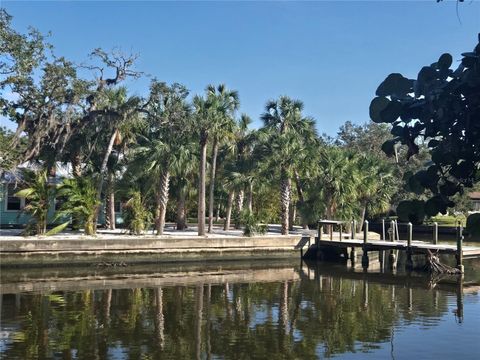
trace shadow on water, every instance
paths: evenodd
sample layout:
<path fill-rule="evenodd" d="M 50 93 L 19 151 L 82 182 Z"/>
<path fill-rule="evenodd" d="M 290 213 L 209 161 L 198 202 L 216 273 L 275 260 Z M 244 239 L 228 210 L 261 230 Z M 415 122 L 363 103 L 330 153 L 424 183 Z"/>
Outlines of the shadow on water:
<path fill-rule="evenodd" d="M 336 356 L 362 358 L 365 353 L 377 358 L 407 357 L 418 354 L 418 346 L 435 347 L 446 356 L 457 354 L 465 359 L 479 350 L 469 331 L 479 325 L 478 288 L 468 279 L 435 279 L 410 273 L 363 272 L 343 265 L 322 263 L 302 263 L 286 260 L 273 262 L 244 262 L 170 265 L 166 266 L 135 266 L 119 269 L 73 268 L 36 271 L 15 269 L 2 271 L 0 358 L 11 359 L 209 359 L 215 358 L 238 359 L 311 359 Z M 455 336 L 463 351 L 440 341 L 446 336 Z M 450 319 L 454 319 L 457 327 L 446 326 Z M 408 340 L 409 346 L 402 346 Z"/>

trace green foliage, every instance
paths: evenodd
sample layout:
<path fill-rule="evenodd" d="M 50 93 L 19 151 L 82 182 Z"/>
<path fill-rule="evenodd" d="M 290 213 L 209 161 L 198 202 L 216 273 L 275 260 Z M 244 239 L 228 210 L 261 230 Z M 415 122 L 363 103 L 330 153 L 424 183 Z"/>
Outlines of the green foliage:
<path fill-rule="evenodd" d="M 439 57 L 438 61 L 421 69 L 416 79 L 408 79 L 399 74 L 390 74 L 379 86 L 376 93 L 377 97 L 372 100 L 370 107 L 370 118 L 375 122 L 392 124 L 391 134 L 395 136 L 383 144 L 382 148 L 387 155 L 392 155 L 397 144 L 406 145 L 408 158 L 419 153 L 423 144 L 427 144 L 432 161 L 428 167 L 416 172 L 408 182 L 410 190 L 418 194 L 428 191 L 430 199 L 426 204 L 425 213 L 428 215 L 446 212 L 447 208 L 455 205 L 450 199 L 465 187 L 472 187 L 480 178 L 480 151 L 480 123 L 473 120 L 480 118 L 480 104 L 478 100 L 480 93 L 480 34 L 479 41 L 473 52 L 463 53 L 461 62 L 457 69 L 451 70 L 452 58 L 451 54 L 444 54 Z M 411 215 L 416 219 L 422 212 Z"/>
<path fill-rule="evenodd" d="M 25 149 L 25 145 L 26 139 L 22 138 L 16 146 L 12 147 L 12 145 L 14 142 L 14 135 L 11 131 L 4 127 L 0 127 L 0 173 L 9 170 L 13 170 L 18 163 L 18 160 L 21 156 Z"/>
<path fill-rule="evenodd" d="M 308 199 L 304 205 L 299 206 L 299 210 L 309 223 L 314 223 L 321 218 L 333 218 L 347 220 L 354 218 L 361 220 L 367 215 L 372 217 L 385 212 L 389 209 L 391 199 L 396 190 L 393 167 L 383 159 L 371 154 L 362 155 L 347 148 L 342 148 L 335 146 L 325 146 L 321 151 L 318 165 L 318 173 L 313 180 L 307 182 Z"/>
<path fill-rule="evenodd" d="M 152 214 L 147 208 L 145 203 L 145 199 L 143 199 L 141 193 L 138 191 L 133 191 L 130 193 L 130 197 L 123 207 L 123 213 L 125 226 L 129 229 L 130 233 L 134 235 L 139 235 L 143 233 L 148 228 L 151 223 L 152 219 Z"/>
<path fill-rule="evenodd" d="M 42 171 L 34 172 L 30 170 L 23 170 L 22 172 L 23 182 L 26 187 L 15 194 L 15 196 L 26 198 L 26 204 L 23 211 L 31 215 L 35 226 L 35 233 L 39 235 L 45 234 L 46 230 L 50 201 L 55 197 L 55 188 L 49 182 L 47 171 Z"/>
<path fill-rule="evenodd" d="M 95 234 L 96 226 L 94 223 L 96 209 L 100 204 L 96 198 L 96 181 L 91 177 L 85 177 L 66 179 L 57 187 L 57 195 L 65 199 L 56 215 L 56 219 L 71 215 L 74 220 L 79 222 L 79 225 L 84 226 L 85 235 L 91 235 Z"/>
<path fill-rule="evenodd" d="M 253 236 L 259 234 L 265 234 L 267 230 L 267 225 L 259 223 L 259 218 L 252 212 L 246 210 L 242 212 L 241 217 L 241 223 L 244 227 L 243 234 L 246 236 Z"/>

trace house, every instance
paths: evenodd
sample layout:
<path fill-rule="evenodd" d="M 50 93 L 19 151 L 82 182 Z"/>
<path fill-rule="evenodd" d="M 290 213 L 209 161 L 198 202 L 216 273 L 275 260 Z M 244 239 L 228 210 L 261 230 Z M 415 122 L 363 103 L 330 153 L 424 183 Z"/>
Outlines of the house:
<path fill-rule="evenodd" d="M 472 192 L 468 194 L 468 195 L 472 202 L 473 206 L 472 212 L 480 212 L 480 192 Z"/>
<path fill-rule="evenodd" d="M 20 172 L 5 172 L 0 180 L 0 228 L 19 228 L 24 227 L 30 222 L 31 216 L 23 211 L 28 200 L 22 197 L 15 196 L 16 193 L 22 189 Z M 48 225 L 54 225 L 55 210 L 58 210 L 61 204 L 57 198 L 51 198 L 48 215 Z M 59 166 L 55 176 L 50 179 L 53 186 L 61 182 L 62 179 L 70 176 L 68 168 Z M 123 222 L 120 202 L 116 201 L 114 205 L 115 211 L 116 224 L 121 225 Z M 98 222 L 102 226 L 105 222 L 105 216 L 104 211 L 100 211 Z M 21 167 L 35 168 L 33 166 L 25 165 Z"/>

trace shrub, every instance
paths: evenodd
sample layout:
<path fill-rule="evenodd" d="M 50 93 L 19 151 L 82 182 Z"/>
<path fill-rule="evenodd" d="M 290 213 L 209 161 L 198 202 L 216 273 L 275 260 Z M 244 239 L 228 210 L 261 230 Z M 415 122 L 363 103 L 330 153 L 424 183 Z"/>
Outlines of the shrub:
<path fill-rule="evenodd" d="M 148 227 L 152 221 L 152 216 L 151 212 L 147 209 L 141 195 L 140 191 L 132 191 L 130 194 L 130 198 L 125 204 L 123 208 L 124 219 L 125 225 L 130 232 L 130 234 L 139 235 L 143 233 Z"/>
<path fill-rule="evenodd" d="M 259 223 L 259 219 L 253 213 L 248 210 L 241 212 L 241 223 L 243 224 L 244 228 L 243 234 L 246 236 L 253 236 L 257 234 L 265 234 L 267 230 L 267 225 Z"/>

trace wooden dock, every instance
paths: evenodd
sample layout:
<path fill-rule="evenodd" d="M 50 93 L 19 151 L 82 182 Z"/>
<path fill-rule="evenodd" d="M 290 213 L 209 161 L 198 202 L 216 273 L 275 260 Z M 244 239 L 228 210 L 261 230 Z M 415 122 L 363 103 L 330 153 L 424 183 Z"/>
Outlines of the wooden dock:
<path fill-rule="evenodd" d="M 457 245 L 441 244 L 433 244 L 422 241 L 413 240 L 410 246 L 409 246 L 407 241 L 397 241 L 391 242 L 383 240 L 371 240 L 366 243 L 362 240 L 358 239 L 343 239 L 341 240 L 316 240 L 316 243 L 321 246 L 333 246 L 341 248 L 361 248 L 370 251 L 382 251 L 393 250 L 406 251 L 410 249 L 413 254 L 427 254 L 429 250 L 434 253 L 457 255 Z M 472 258 L 480 258 L 480 247 L 472 247 L 462 247 L 463 259 Z"/>
<path fill-rule="evenodd" d="M 407 224 L 408 228 L 407 240 L 399 240 L 398 231 L 398 226 L 392 221 L 390 225 L 388 240 L 387 239 L 387 231 L 384 220 L 382 223 L 382 233 L 379 240 L 369 239 L 369 224 L 366 220 L 363 225 L 363 236 L 355 232 L 356 226 L 355 221 L 350 222 L 330 220 L 320 220 L 318 223 L 318 234 L 315 238 L 315 243 L 312 247 L 308 240 L 309 248 L 305 256 L 312 258 L 312 252 L 315 258 L 321 258 L 321 252 L 327 252 L 333 250 L 333 252 L 342 253 L 344 258 L 348 258 L 352 261 L 356 261 L 356 248 L 362 248 L 362 266 L 367 269 L 369 265 L 369 252 L 378 251 L 382 267 L 385 263 L 385 254 L 388 253 L 390 266 L 396 267 L 399 252 L 403 250 L 406 254 L 406 269 L 413 269 L 413 255 L 424 254 L 426 257 L 434 254 L 455 255 L 457 268 L 462 273 L 464 272 L 463 259 L 480 258 L 480 247 L 467 246 L 463 247 L 463 227 L 457 226 L 457 241 L 456 245 L 444 244 L 438 244 L 438 226 L 434 227 L 435 231 L 433 235 L 432 243 L 413 239 L 413 226 L 411 223 Z M 333 229 L 335 227 L 339 228 L 336 236 L 334 236 Z M 344 233 L 343 230 L 350 226 L 350 232 Z M 348 251 L 349 247 L 351 250 L 349 255 Z M 327 234 L 327 239 L 323 238 Z"/>

